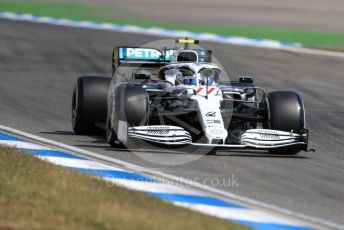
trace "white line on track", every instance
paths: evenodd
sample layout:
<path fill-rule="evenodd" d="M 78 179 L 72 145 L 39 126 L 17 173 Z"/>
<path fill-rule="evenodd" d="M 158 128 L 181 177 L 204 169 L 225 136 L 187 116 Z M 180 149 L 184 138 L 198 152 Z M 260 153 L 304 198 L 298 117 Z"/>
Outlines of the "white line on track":
<path fill-rule="evenodd" d="M 329 51 L 323 50 L 319 50 L 306 48 L 300 47 L 292 47 L 290 48 L 282 48 L 281 50 L 289 51 L 291 52 L 305 54 L 321 56 L 325 56 L 339 58 L 344 58 L 344 53 L 342 52 Z"/>
<path fill-rule="evenodd" d="M 14 141 L 0 140 L 0 145 L 5 145 L 5 146 L 17 148 L 22 149 L 40 150 L 52 150 L 51 148 L 40 145 L 38 145 L 31 143 L 19 141 Z"/>
<path fill-rule="evenodd" d="M 193 204 L 181 202 L 172 202 L 176 205 L 188 208 L 197 211 L 201 211 L 210 215 L 216 216 L 220 218 L 226 218 L 230 217 L 234 220 L 242 220 L 256 222 L 264 223 L 283 224 L 287 225 L 290 224 L 289 221 L 283 218 L 269 214 L 263 213 L 255 210 L 249 209 L 243 209 L 223 207 L 219 207 L 211 206 L 200 204 Z"/>
<path fill-rule="evenodd" d="M 336 229 L 344 229 L 344 226 L 319 218 L 296 212 L 291 210 L 285 209 L 249 198 L 225 191 L 217 189 L 212 187 L 182 178 L 164 173 L 154 170 L 146 168 L 117 159 L 105 156 L 85 150 L 68 145 L 44 138 L 8 127 L 0 125 L 0 130 L 17 136 L 21 136 L 26 138 L 46 145 L 50 145 L 59 148 L 74 152 L 80 155 L 86 156 L 112 164 L 118 165 L 124 168 L 129 170 L 151 175 L 180 183 L 184 185 L 199 189 L 212 194 L 229 199 L 241 202 L 251 206 L 267 210 L 302 220 L 307 222 L 312 223 L 329 228 Z"/>
<path fill-rule="evenodd" d="M 79 159 L 66 158 L 62 157 L 48 156 L 38 156 L 39 159 L 45 160 L 56 165 L 57 165 L 65 167 L 72 167 L 84 169 L 104 170 L 109 170 L 124 171 L 123 169 L 117 168 L 101 163 L 89 160 Z"/>

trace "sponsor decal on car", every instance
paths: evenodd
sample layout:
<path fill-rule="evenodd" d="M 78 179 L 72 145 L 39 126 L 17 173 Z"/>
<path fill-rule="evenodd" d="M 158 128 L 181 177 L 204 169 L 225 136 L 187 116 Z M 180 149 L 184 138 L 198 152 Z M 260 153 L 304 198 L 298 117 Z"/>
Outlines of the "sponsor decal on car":
<path fill-rule="evenodd" d="M 280 138 L 280 136 L 276 134 L 272 134 L 260 133 L 260 138 L 266 140 L 279 140 Z"/>
<path fill-rule="evenodd" d="M 255 132 L 257 132 L 263 134 L 278 135 L 278 131 L 269 129 L 269 130 L 260 129 L 256 129 Z"/>
<path fill-rule="evenodd" d="M 224 131 L 219 129 L 214 129 L 209 132 L 216 135 L 219 135 L 224 133 Z"/>
<path fill-rule="evenodd" d="M 165 135 L 169 134 L 170 131 L 168 130 L 149 130 L 148 129 L 147 134 L 154 135 Z"/>
<path fill-rule="evenodd" d="M 146 127 L 149 131 L 152 130 L 169 130 L 172 128 L 169 126 L 146 126 Z"/>
<path fill-rule="evenodd" d="M 221 120 L 206 120 L 206 123 L 209 124 L 221 124 Z"/>
<path fill-rule="evenodd" d="M 210 111 L 206 113 L 206 116 L 209 117 L 215 117 L 216 116 L 216 112 L 214 111 Z"/>
<path fill-rule="evenodd" d="M 159 59 L 162 54 L 157 50 L 153 49 L 143 48 L 127 48 L 126 50 L 126 54 L 127 58 L 138 59 L 150 59 L 154 60 Z"/>

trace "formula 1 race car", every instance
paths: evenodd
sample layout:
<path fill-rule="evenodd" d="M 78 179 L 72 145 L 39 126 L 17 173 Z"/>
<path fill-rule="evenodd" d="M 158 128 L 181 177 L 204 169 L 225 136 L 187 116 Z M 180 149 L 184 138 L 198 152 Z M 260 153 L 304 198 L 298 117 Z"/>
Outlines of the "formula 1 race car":
<path fill-rule="evenodd" d="M 72 106 L 72 122 L 73 130 L 78 134 L 92 134 L 103 128 L 106 132 L 106 138 L 110 145 L 115 147 L 125 144 L 129 141 L 141 140 L 166 146 L 190 145 L 226 148 L 231 149 L 260 149 L 279 154 L 295 154 L 303 150 L 308 151 L 308 131 L 305 127 L 305 114 L 303 101 L 298 93 L 291 91 L 277 91 L 266 94 L 263 89 L 254 85 L 254 77 L 242 76 L 235 81 L 222 81 L 221 76 L 222 69 L 216 64 L 212 63 L 212 51 L 199 49 L 190 49 L 191 44 L 198 44 L 198 40 L 182 39 L 177 39 L 180 48 L 169 49 L 165 47 L 160 50 L 153 48 L 131 47 L 118 47 L 114 49 L 112 60 L 112 77 L 82 76 L 76 82 L 73 93 Z"/>

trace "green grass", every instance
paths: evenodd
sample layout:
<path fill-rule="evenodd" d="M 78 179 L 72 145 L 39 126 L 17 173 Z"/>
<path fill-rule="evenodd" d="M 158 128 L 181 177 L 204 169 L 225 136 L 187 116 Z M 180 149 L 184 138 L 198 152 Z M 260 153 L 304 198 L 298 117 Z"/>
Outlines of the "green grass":
<path fill-rule="evenodd" d="M 0 229 L 240 229 L 247 229 L 241 226 L 182 208 L 177 207 L 142 193 L 115 186 L 106 185 L 104 181 L 94 178 L 42 161 L 28 154 L 20 153 L 12 149 L 0 147 Z"/>
<path fill-rule="evenodd" d="M 112 8 L 101 6 L 87 4 L 67 3 L 41 2 L 27 2 L 0 0 L 0 11 L 10 11 L 20 13 L 30 13 L 36 15 L 53 16 L 53 17 L 74 19 L 79 20 L 88 20 L 98 22 L 108 22 L 129 25 L 136 25 L 144 27 L 157 27 L 174 30 L 184 30 L 194 32 L 205 32 L 223 35 L 242 36 L 252 38 L 261 39 L 261 38 L 300 43 L 307 46 L 338 48 L 344 47 L 344 34 L 340 33 L 332 33 L 300 30 L 294 29 L 264 27 L 242 26 L 229 26 L 188 24 L 186 23 L 181 24 L 158 21 L 151 21 L 137 20 L 129 18 L 118 17 L 118 13 L 125 11 L 129 12 L 128 15 L 131 13 L 125 9 Z"/>

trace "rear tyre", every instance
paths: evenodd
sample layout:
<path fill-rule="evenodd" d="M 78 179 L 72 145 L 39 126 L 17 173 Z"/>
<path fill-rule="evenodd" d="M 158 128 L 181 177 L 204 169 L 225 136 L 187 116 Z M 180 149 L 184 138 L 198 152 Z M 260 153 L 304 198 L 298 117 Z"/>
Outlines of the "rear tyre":
<path fill-rule="evenodd" d="M 268 118 L 267 123 L 265 127 L 275 130 L 290 132 L 299 133 L 304 129 L 305 125 L 305 114 L 303 102 L 299 94 L 295 92 L 291 91 L 275 91 L 277 92 L 272 92 L 267 95 L 267 100 L 266 102 L 268 110 Z M 277 154 L 295 155 L 303 149 L 302 146 L 296 146 L 285 147 L 276 149 L 269 150 L 270 153 Z"/>
<path fill-rule="evenodd" d="M 94 77 L 89 76 L 85 77 L 81 77 L 77 79 L 73 92 L 72 101 L 72 127 L 75 133 L 80 134 L 97 134 L 101 132 L 101 129 L 97 127 L 95 123 L 105 123 L 106 119 L 107 109 L 107 99 L 108 89 L 110 84 L 111 78 L 101 77 Z"/>

